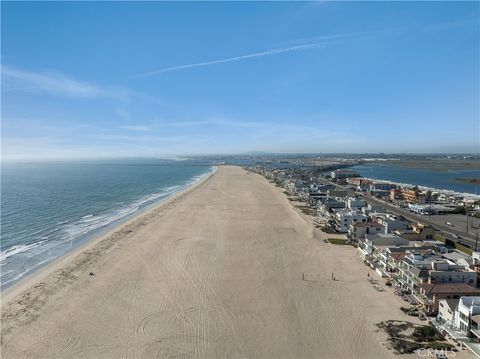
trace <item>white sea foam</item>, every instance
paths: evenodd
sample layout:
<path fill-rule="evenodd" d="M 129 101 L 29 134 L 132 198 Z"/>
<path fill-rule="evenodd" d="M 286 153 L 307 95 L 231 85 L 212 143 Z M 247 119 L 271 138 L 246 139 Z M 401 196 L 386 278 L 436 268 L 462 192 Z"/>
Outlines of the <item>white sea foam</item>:
<path fill-rule="evenodd" d="M 8 274 L 14 273 L 14 271 L 11 271 L 7 273 L 3 273 L 2 276 L 2 281 L 1 285 L 4 286 L 14 282 L 20 279 L 24 276 L 29 273 L 34 269 L 52 260 L 52 258 L 49 258 L 42 261 L 35 263 L 35 265 L 31 267 L 26 266 L 23 271 L 19 272 L 11 278 L 4 280 L 4 277 Z"/>
<path fill-rule="evenodd" d="M 29 244 L 16 245 L 11 247 L 4 251 L 0 252 L 0 262 L 2 262 L 9 258 L 9 257 L 20 254 L 37 247 L 46 241 L 42 240 L 44 241 L 41 241 Z"/>
<path fill-rule="evenodd" d="M 13 260 L 12 264 L 19 260 L 14 256 L 23 255 L 20 266 L 2 272 L 1 283 L 2 287 L 18 280 L 36 268 L 46 263 L 69 250 L 76 241 L 87 236 L 96 231 L 129 217 L 145 207 L 152 205 L 171 196 L 176 193 L 198 182 L 216 170 L 213 166 L 209 171 L 201 175 L 193 177 L 182 185 L 175 185 L 159 189 L 159 191 L 142 197 L 123 207 L 111 210 L 110 212 L 101 214 L 91 214 L 84 215 L 77 219 L 65 220 L 57 223 L 54 228 L 44 229 L 39 229 L 34 233 L 40 241 L 28 244 L 15 245 L 1 252 L 0 253 L 0 265 L 3 266 Z"/>

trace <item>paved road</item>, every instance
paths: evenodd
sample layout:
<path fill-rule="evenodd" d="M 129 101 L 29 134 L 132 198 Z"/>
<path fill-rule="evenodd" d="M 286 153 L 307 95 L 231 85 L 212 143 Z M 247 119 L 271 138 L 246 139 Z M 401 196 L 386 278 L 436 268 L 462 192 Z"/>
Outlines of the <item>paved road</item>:
<path fill-rule="evenodd" d="M 419 222 L 431 225 L 441 232 L 442 235 L 456 242 L 469 245 L 473 249 L 475 249 L 476 241 L 476 234 L 470 233 L 442 224 L 429 220 L 428 216 L 424 216 L 415 214 L 406 209 L 401 208 L 390 203 L 373 197 L 372 195 L 362 193 L 360 196 L 365 199 L 368 203 L 381 205 L 388 209 L 392 214 L 401 215 L 410 221 L 415 222 Z M 360 194 L 345 186 L 339 185 L 332 182 L 325 182 L 328 183 L 335 184 L 340 189 L 346 190 L 353 195 L 358 195 Z M 456 240 L 455 236 L 462 237 Z"/>
<path fill-rule="evenodd" d="M 460 242 L 469 244 L 473 247 L 475 246 L 475 242 L 476 236 L 471 233 L 467 233 L 461 230 L 456 229 L 446 225 L 431 221 L 428 216 L 424 216 L 415 214 L 407 210 L 391 204 L 382 200 L 380 200 L 369 195 L 363 195 L 363 198 L 369 202 L 379 204 L 385 207 L 390 211 L 395 214 L 404 216 L 407 220 L 420 222 L 432 225 L 438 230 L 439 230 L 449 238 L 455 241 L 460 241 Z M 461 239 L 455 239 L 454 235 L 462 237 Z"/>

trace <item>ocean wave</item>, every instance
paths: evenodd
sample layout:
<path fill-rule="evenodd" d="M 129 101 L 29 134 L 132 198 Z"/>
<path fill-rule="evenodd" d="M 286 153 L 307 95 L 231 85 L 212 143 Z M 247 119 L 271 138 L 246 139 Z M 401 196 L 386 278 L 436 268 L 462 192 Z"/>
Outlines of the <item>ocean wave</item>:
<path fill-rule="evenodd" d="M 18 272 L 19 271 L 12 270 L 7 273 L 2 273 L 2 277 L 1 286 L 3 287 L 11 283 L 13 283 L 25 276 L 25 275 L 29 273 L 34 269 L 52 260 L 54 258 L 49 258 L 34 264 L 36 265 L 29 267 L 25 267 L 22 271 Z M 11 277 L 9 277 L 10 274 L 15 274 Z"/>
<path fill-rule="evenodd" d="M 213 166 L 208 172 L 195 176 L 181 184 L 160 188 L 155 192 L 141 197 L 136 200 L 104 213 L 89 213 L 78 217 L 60 221 L 50 228 L 42 228 L 28 234 L 33 236 L 39 241 L 32 243 L 14 245 L 0 253 L 0 265 L 5 269 L 1 276 L 1 287 L 18 280 L 38 267 L 65 253 L 73 247 L 74 243 L 112 225 L 128 218 L 143 209 L 160 202 L 188 187 L 198 182 L 216 170 Z"/>
<path fill-rule="evenodd" d="M 34 243 L 28 244 L 15 245 L 11 247 L 4 251 L 0 252 L 0 262 L 4 261 L 10 257 L 23 253 L 34 248 L 39 247 L 43 242 L 44 244 L 45 240 L 37 242 Z"/>
<path fill-rule="evenodd" d="M 186 186 L 189 186 L 194 184 L 200 181 L 210 175 L 214 173 L 217 169 L 215 166 L 211 166 L 208 171 L 202 174 L 195 176 L 189 181 L 186 184 Z"/>

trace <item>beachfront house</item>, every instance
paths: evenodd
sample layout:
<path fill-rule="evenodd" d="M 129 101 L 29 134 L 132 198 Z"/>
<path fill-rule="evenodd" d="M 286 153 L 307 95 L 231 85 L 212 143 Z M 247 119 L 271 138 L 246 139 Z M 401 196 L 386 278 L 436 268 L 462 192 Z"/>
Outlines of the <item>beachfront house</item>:
<path fill-rule="evenodd" d="M 428 283 L 466 283 L 474 287 L 478 286 L 477 285 L 477 274 L 475 271 L 464 265 L 459 265 L 445 259 L 440 260 L 432 261 L 431 268 L 428 273 L 429 275 L 428 279 Z"/>
<path fill-rule="evenodd" d="M 457 299 L 443 299 L 439 300 L 437 318 L 431 322 L 442 332 L 446 332 L 457 341 L 462 343 L 476 355 L 480 357 L 480 347 L 479 343 L 480 337 L 480 296 L 462 296 Z"/>
<path fill-rule="evenodd" d="M 325 197 L 317 202 L 317 213 L 322 216 L 326 218 L 329 218 L 331 213 L 333 209 L 342 209 L 346 207 L 346 203 L 335 198 L 329 197 Z"/>
<path fill-rule="evenodd" d="M 439 301 L 443 299 L 458 299 L 464 296 L 480 296 L 480 289 L 475 288 L 465 283 L 428 283 L 426 284 L 421 284 L 418 292 L 415 296 L 420 302 L 422 305 L 424 310 L 429 314 L 438 312 L 439 305 Z"/>
<path fill-rule="evenodd" d="M 378 264 L 383 270 L 386 276 L 396 279 L 397 278 L 405 256 L 409 254 L 408 250 L 415 248 L 408 245 L 406 246 L 391 246 L 381 249 L 378 259 Z"/>
<path fill-rule="evenodd" d="M 395 235 L 383 233 L 378 233 L 376 234 L 367 234 L 364 239 L 359 239 L 358 249 L 361 251 L 363 259 L 374 269 L 380 266 L 379 263 L 381 250 L 389 246 L 397 246 L 408 245 L 409 241 L 403 238 L 399 237 Z"/>
<path fill-rule="evenodd" d="M 386 227 L 388 233 L 393 233 L 397 230 L 407 230 L 409 227 L 409 223 L 403 220 L 396 218 L 393 216 L 387 214 L 387 215 L 383 216 L 379 216 L 377 217 L 377 221 L 382 224 Z"/>
<path fill-rule="evenodd" d="M 432 250 L 414 250 L 409 253 L 405 256 L 401 265 L 399 268 L 398 282 L 403 290 L 409 292 L 417 292 L 419 283 L 417 279 L 418 277 L 416 269 L 414 272 L 412 268 L 427 269 L 431 266 L 431 262 L 436 259 L 441 259 L 441 256 L 436 253 Z"/>
<path fill-rule="evenodd" d="M 362 199 L 354 197 L 348 197 L 347 200 L 347 207 L 348 209 L 357 211 L 362 209 L 366 207 L 367 205 L 366 201 Z"/>
<path fill-rule="evenodd" d="M 357 242 L 364 239 L 366 234 L 371 234 L 386 233 L 386 229 L 385 226 L 377 222 L 354 222 L 349 225 L 347 233 L 348 237 L 354 241 Z"/>
<path fill-rule="evenodd" d="M 450 327 L 455 327 L 455 319 L 457 311 L 458 305 L 460 299 L 440 299 L 439 302 L 438 312 L 436 320 L 438 324 L 444 325 Z"/>
<path fill-rule="evenodd" d="M 477 282 L 477 272 L 469 268 L 468 264 L 457 264 L 447 259 L 443 258 L 441 254 L 434 251 L 430 248 L 422 248 L 423 252 L 411 253 L 405 256 L 401 267 L 399 267 L 399 273 L 398 280 L 404 290 L 408 291 L 414 294 L 419 294 L 421 285 L 425 284 L 446 283 L 466 283 L 476 288 Z"/>
<path fill-rule="evenodd" d="M 443 299 L 439 301 L 438 312 L 436 320 L 436 324 L 439 324 L 445 328 L 459 332 L 467 336 L 471 336 L 476 333 L 471 333 L 472 330 L 478 332 L 478 320 L 480 317 L 480 296 L 463 296 L 458 299 Z"/>
<path fill-rule="evenodd" d="M 472 316 L 480 314 L 480 296 L 472 296 L 470 297 L 460 297 L 459 301 L 455 317 L 455 327 L 459 330 L 467 334 L 469 334 L 471 327 L 472 321 L 471 323 Z"/>
<path fill-rule="evenodd" d="M 368 218 L 365 214 L 359 212 L 344 210 L 340 210 L 335 212 L 335 216 L 334 217 L 336 225 L 337 230 L 342 233 L 347 233 L 351 224 L 358 223 L 365 223 Z"/>
<path fill-rule="evenodd" d="M 420 251 L 423 253 L 434 253 L 437 249 L 436 243 L 418 242 L 414 242 L 410 241 L 408 245 L 398 245 L 382 247 L 377 256 L 377 260 L 376 265 L 382 273 L 383 275 L 391 278 L 397 280 L 400 274 L 400 270 L 403 265 L 403 261 L 408 254 L 409 256 L 411 252 Z"/>

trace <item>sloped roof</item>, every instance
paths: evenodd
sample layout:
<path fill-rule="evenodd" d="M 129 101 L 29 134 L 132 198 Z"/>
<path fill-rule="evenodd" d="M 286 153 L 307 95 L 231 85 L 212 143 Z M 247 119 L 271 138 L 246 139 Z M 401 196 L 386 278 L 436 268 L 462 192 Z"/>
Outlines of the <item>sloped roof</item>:
<path fill-rule="evenodd" d="M 420 278 L 427 278 L 429 275 L 429 271 L 425 269 L 421 269 L 416 267 L 412 267 L 414 268 L 411 268 L 411 271 L 414 276 Z"/>
<path fill-rule="evenodd" d="M 452 311 L 456 310 L 457 306 L 458 308 L 458 304 L 460 300 L 461 299 L 444 299 L 444 301 L 447 305 Z"/>
<path fill-rule="evenodd" d="M 438 283 L 434 284 L 421 284 L 420 287 L 424 290 L 426 295 L 441 294 L 456 294 L 460 295 L 475 294 L 477 295 L 480 294 L 480 289 L 475 288 L 465 283 Z"/>
<path fill-rule="evenodd" d="M 390 255 L 394 260 L 398 261 L 403 260 L 408 253 L 406 252 L 391 252 Z"/>

